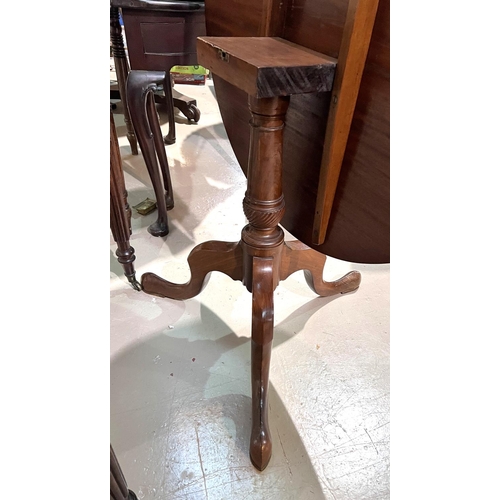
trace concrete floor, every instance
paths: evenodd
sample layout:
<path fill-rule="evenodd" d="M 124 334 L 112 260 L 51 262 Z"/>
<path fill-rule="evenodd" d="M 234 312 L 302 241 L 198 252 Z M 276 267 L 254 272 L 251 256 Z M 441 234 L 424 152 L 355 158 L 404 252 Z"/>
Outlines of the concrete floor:
<path fill-rule="evenodd" d="M 250 430 L 250 343 L 251 297 L 241 283 L 215 272 L 201 295 L 183 302 L 153 297 L 131 289 L 115 256 L 116 245 L 110 237 L 111 367 L 111 441 L 129 484 L 139 499 L 280 499 L 376 500 L 389 498 L 389 265 L 359 265 L 328 258 L 324 279 L 335 279 L 355 268 L 363 274 L 359 291 L 335 298 L 319 298 L 309 289 L 301 272 L 280 283 L 275 294 L 275 330 L 270 379 L 270 422 L 274 446 L 270 465 L 260 473 L 249 463 L 248 450 Z M 150 271 L 179 284 L 190 279 L 186 259 L 193 246 L 208 240 L 238 241 L 245 222 L 242 206 L 246 180 L 229 145 L 210 80 L 205 87 L 176 85 L 177 90 L 196 98 L 202 115 L 198 124 L 190 124 L 180 113 L 177 118 L 177 144 L 167 147 L 175 198 L 175 208 L 169 212 L 170 234 L 164 238 L 153 238 L 146 229 L 156 218 L 156 212 L 144 217 L 133 211 L 131 244 L 135 248 L 137 276 Z M 154 194 L 141 156 L 131 156 L 119 105 L 114 113 L 131 207 Z"/>

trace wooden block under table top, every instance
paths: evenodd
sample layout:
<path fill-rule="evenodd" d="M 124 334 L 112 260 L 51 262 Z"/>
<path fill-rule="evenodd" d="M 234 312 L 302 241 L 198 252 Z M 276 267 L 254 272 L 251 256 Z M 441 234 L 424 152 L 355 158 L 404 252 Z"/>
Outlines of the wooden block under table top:
<path fill-rule="evenodd" d="M 261 98 L 307 93 L 328 91 L 332 89 L 337 59 L 322 54 L 280 38 L 264 37 L 199 37 L 197 43 L 198 63 L 218 76 L 253 96 Z"/>

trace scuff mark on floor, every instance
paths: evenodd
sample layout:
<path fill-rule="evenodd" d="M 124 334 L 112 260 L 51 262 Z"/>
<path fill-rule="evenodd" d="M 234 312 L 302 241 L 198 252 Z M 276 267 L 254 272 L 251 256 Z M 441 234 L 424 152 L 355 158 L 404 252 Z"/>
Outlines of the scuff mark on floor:
<path fill-rule="evenodd" d="M 283 452 L 288 468 L 291 477 L 292 476 L 293 476 L 289 460 L 286 454 L 286 452 L 283 445 L 279 431 L 279 429 L 277 429 L 278 436 Z"/>
<path fill-rule="evenodd" d="M 366 428 L 364 429 L 370 440 L 377 453 L 377 455 L 379 454 L 378 450 L 375 445 L 373 441 Z"/>
<path fill-rule="evenodd" d="M 201 454 L 199 437 L 197 428 L 195 426 L 195 430 L 197 442 L 197 448 L 200 465 L 203 477 L 205 493 L 207 500 L 208 500 L 208 493 L 207 488 L 205 471 L 204 471 L 202 459 Z"/>

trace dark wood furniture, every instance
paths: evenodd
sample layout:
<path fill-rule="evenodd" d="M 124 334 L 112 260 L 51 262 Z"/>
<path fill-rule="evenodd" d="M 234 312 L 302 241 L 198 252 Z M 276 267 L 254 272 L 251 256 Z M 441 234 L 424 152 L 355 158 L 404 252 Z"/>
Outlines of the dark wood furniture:
<path fill-rule="evenodd" d="M 127 201 L 127 197 L 116 131 L 112 112 L 110 112 L 110 225 L 113 237 L 118 247 L 116 253 L 118 260 L 123 267 L 126 276 L 132 287 L 136 290 L 141 290 L 141 287 L 135 276 L 135 271 L 133 263 L 136 258 L 134 248 L 130 245 L 131 225 L 131 211 Z"/>
<path fill-rule="evenodd" d="M 126 91 L 125 87 L 129 70 L 129 65 L 125 50 L 121 26 L 119 20 L 119 8 L 110 6 L 110 32 L 111 48 L 115 66 L 119 91 L 119 96 L 122 101 L 124 118 L 127 131 L 127 137 L 130 144 L 133 156 L 138 154 L 136 137 L 133 127 L 130 121 L 126 98 Z"/>
<path fill-rule="evenodd" d="M 153 187 L 157 201 L 158 217 L 156 221 L 148 227 L 148 231 L 154 236 L 165 236 L 169 233 L 167 210 L 174 208 L 174 201 L 170 173 L 155 102 L 155 93 L 160 86 L 164 86 L 167 99 L 171 99 L 171 88 L 169 84 L 170 80 L 168 73 L 161 71 L 143 71 L 133 70 L 128 74 L 126 93 L 130 116 Z"/>
<path fill-rule="evenodd" d="M 111 0 L 112 7 L 121 9 L 127 41 L 127 47 L 131 69 L 138 70 L 164 71 L 168 74 L 173 66 L 180 65 L 198 65 L 196 53 L 196 38 L 206 34 L 203 1 L 178 0 L 163 1 L 151 0 Z M 169 131 L 164 139 L 166 144 L 174 144 L 175 138 L 174 105 L 189 119 L 198 122 L 200 118 L 200 112 L 196 105 L 196 100 L 185 96 L 173 89 L 169 98 L 166 94 L 164 102 L 167 108 L 167 114 L 169 122 Z M 117 70 L 117 78 L 121 77 Z"/>
<path fill-rule="evenodd" d="M 110 444 L 110 500 L 137 500 L 137 497 L 133 491 L 128 489 L 127 483 L 112 446 Z"/>
<path fill-rule="evenodd" d="M 284 136 L 284 193 L 289 202 L 281 224 L 296 237 L 308 245 L 330 256 L 353 262 L 368 263 L 387 263 L 390 259 L 390 181 L 390 133 L 389 97 L 390 93 L 390 21 L 389 0 L 255 0 L 251 2 L 236 0 L 205 0 L 207 36 L 261 36 L 280 37 L 339 60 L 332 91 L 291 96 Z M 246 92 L 214 74 L 214 84 L 223 120 L 230 142 L 244 172 L 247 168 L 251 133 L 247 127 L 252 114 L 248 110 Z"/>
<path fill-rule="evenodd" d="M 324 282 L 322 275 L 326 257 L 298 241 L 284 243 L 284 232 L 279 225 L 285 211 L 282 176 L 284 127 L 291 94 L 298 95 L 332 89 L 337 60 L 281 39 L 265 38 L 230 38 L 205 37 L 198 40 L 199 63 L 247 94 L 251 117 L 247 175 L 247 189 L 243 202 L 244 213 L 250 223 L 243 228 L 240 242 L 209 241 L 196 246 L 188 257 L 192 277 L 187 284 L 171 283 L 152 273 L 145 273 L 142 277 L 143 290 L 149 294 L 176 299 L 187 299 L 195 296 L 204 288 L 212 271 L 223 272 L 235 280 L 240 280 L 252 294 L 252 339 L 251 346 L 252 368 L 252 427 L 250 445 L 250 458 L 256 469 L 263 470 L 269 463 L 272 446 L 268 422 L 268 386 L 274 322 L 273 293 L 279 282 L 299 270 L 303 270 L 308 284 L 315 293 L 325 296 L 355 291 L 360 283 L 360 275 L 356 270 L 333 282 Z"/>

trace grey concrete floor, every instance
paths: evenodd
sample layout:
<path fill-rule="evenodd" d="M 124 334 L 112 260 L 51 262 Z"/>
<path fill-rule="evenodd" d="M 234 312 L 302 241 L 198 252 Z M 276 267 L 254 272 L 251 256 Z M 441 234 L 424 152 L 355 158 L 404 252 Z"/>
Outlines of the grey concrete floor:
<path fill-rule="evenodd" d="M 251 297 L 241 283 L 215 272 L 201 295 L 184 302 L 158 298 L 131 289 L 115 256 L 116 245 L 110 236 L 111 398 L 111 441 L 131 489 L 142 499 L 297 499 L 368 500 L 389 499 L 389 265 L 364 265 L 327 258 L 324 279 L 335 279 L 355 268 L 362 273 L 362 284 L 356 292 L 336 298 L 319 298 L 309 289 L 302 274 L 297 272 L 279 285 L 275 294 L 275 328 L 270 379 L 270 420 L 274 452 L 267 470 L 259 473 L 249 462 L 248 451 L 250 428 L 250 343 Z M 176 85 L 177 90 L 196 98 L 202 115 L 198 124 L 189 124 L 182 114 L 177 116 L 177 143 L 167 147 L 176 205 L 169 213 L 170 235 L 156 239 L 146 231 L 157 215 L 142 216 L 133 211 L 131 244 L 135 249 L 137 275 L 150 271 L 179 284 L 190 279 L 186 259 L 193 246 L 208 240 L 238 241 L 246 221 L 241 207 L 246 181 L 229 144 L 216 101 L 211 81 L 202 87 Z M 119 106 L 115 114 L 130 206 L 154 195 L 142 157 L 131 155 Z"/>

